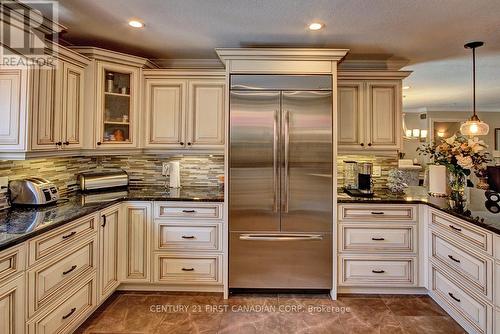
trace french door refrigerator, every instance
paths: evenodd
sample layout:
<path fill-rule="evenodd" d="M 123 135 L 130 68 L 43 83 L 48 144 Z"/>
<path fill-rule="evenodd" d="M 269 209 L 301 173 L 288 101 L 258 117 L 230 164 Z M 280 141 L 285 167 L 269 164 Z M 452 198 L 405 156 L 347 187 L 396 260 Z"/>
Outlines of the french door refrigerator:
<path fill-rule="evenodd" d="M 302 76 L 292 75 L 232 75 L 230 93 L 229 205 L 229 288 L 314 289 L 331 289 L 332 283 L 332 173 L 333 168 L 332 149 L 332 77 L 321 75 Z"/>

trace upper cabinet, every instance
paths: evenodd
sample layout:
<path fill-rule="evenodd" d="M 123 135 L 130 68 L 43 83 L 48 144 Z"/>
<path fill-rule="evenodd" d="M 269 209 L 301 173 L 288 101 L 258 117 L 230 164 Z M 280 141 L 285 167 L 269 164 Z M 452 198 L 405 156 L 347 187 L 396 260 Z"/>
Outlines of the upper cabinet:
<path fill-rule="evenodd" d="M 17 69 L 0 69 L 0 88 L 1 104 L 0 113 L 2 120 L 0 127 L 0 158 L 21 159 L 31 156 L 62 154 L 71 154 L 72 150 L 81 148 L 83 144 L 83 113 L 84 103 L 85 67 L 90 63 L 89 59 L 75 52 L 57 45 L 56 51 L 43 66 L 28 66 Z"/>
<path fill-rule="evenodd" d="M 149 149 L 161 148 L 166 149 L 191 150 L 203 149 L 212 150 L 223 150 L 224 146 L 225 76 L 220 72 L 213 72 L 211 76 L 204 76 L 178 72 L 152 70 L 145 72 L 145 99 L 144 103 L 145 111 L 145 139 L 144 148 Z"/>
<path fill-rule="evenodd" d="M 344 152 L 360 150 L 375 150 L 392 151 L 400 149 L 401 133 L 402 91 L 402 79 L 407 76 L 410 72 L 396 71 L 392 72 L 374 71 L 351 71 L 347 72 L 339 72 L 338 91 L 338 145 L 339 151 Z"/>
<path fill-rule="evenodd" d="M 140 113 L 141 89 L 141 78 L 143 68 L 151 68 L 155 67 L 149 60 L 142 58 L 102 49 L 86 47 L 73 47 L 72 49 L 88 57 L 93 60 L 86 70 L 86 76 L 89 78 L 85 87 L 85 108 L 84 128 L 85 132 L 84 149 L 96 150 L 103 150 L 110 149 L 114 151 L 121 149 L 134 149 L 140 147 L 141 125 Z"/>

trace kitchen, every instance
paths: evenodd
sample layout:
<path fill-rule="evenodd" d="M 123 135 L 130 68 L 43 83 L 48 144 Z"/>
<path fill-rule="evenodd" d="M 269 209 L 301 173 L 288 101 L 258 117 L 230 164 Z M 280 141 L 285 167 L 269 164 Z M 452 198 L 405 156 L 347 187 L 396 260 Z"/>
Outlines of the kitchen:
<path fill-rule="evenodd" d="M 493 333 L 500 331 L 500 226 L 498 184 L 500 129 L 496 69 L 495 39 L 491 31 L 496 3 L 474 4 L 431 4 L 390 8 L 389 1 L 378 1 L 370 13 L 380 20 L 386 15 L 429 22 L 441 25 L 439 13 L 480 11 L 483 19 L 470 33 L 450 30 L 429 48 L 409 41 L 396 23 L 391 26 L 392 38 L 375 31 L 367 36 L 371 21 L 357 27 L 348 20 L 370 14 L 355 4 L 343 8 L 334 2 L 289 6 L 279 1 L 240 1 L 240 9 L 215 2 L 185 1 L 180 2 L 128 1 L 130 12 L 116 2 L 79 1 L 2 3 L 2 46 L 0 76 L 0 305 L 2 333 L 154 333 L 158 332 L 255 333 L 384 332 Z M 369 39 L 385 41 L 385 49 L 372 46 Z M 439 154 L 455 148 L 453 161 Z M 349 40 L 342 39 L 341 26 L 349 32 Z M 451 96 L 442 83 L 454 88 Z M 229 36 L 226 22 L 233 22 Z"/>

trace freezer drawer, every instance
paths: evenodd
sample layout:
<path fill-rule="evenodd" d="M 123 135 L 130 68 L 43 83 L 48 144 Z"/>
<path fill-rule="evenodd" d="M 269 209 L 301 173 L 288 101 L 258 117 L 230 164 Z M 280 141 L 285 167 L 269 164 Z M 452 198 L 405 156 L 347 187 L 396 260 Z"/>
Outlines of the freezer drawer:
<path fill-rule="evenodd" d="M 253 232 L 248 233 L 230 232 L 229 283 L 229 288 L 262 288 L 313 289 L 332 289 L 332 264 L 331 233 L 273 233 L 261 234 Z"/>

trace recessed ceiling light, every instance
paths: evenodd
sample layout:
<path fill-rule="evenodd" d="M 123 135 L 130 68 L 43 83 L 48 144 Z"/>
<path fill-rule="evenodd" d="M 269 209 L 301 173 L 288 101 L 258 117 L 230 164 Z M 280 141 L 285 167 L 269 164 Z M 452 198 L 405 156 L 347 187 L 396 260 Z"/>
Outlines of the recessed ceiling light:
<path fill-rule="evenodd" d="M 403 86 L 403 90 L 407 90 L 410 89 L 410 86 Z"/>
<path fill-rule="evenodd" d="M 129 26 L 136 28 L 142 28 L 144 27 L 144 23 L 140 22 L 142 21 L 135 20 L 131 20 L 128 22 Z"/>
<path fill-rule="evenodd" d="M 319 30 L 323 28 L 324 26 L 323 24 L 316 22 L 314 22 L 309 25 L 309 29 L 314 31 L 315 30 Z"/>

